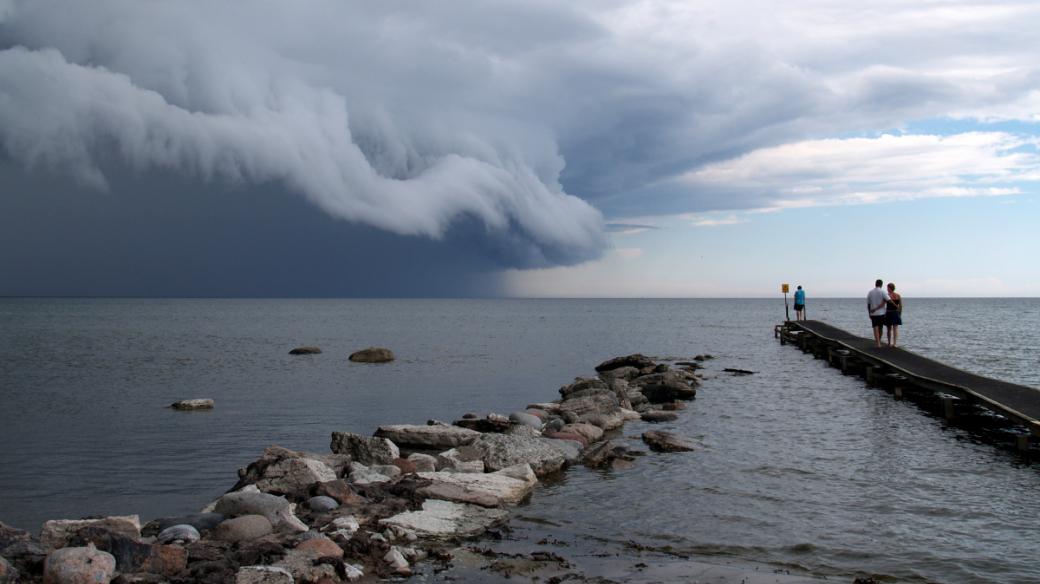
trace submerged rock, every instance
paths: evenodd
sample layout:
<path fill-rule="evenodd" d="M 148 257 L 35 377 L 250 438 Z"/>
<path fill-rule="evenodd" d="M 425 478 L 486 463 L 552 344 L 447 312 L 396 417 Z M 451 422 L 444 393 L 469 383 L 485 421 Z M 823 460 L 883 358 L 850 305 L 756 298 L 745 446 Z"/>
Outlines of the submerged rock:
<path fill-rule="evenodd" d="M 421 510 L 403 513 L 378 521 L 382 525 L 401 527 L 414 532 L 421 537 L 441 538 L 458 537 L 469 537 L 483 533 L 486 529 L 508 517 L 508 511 L 433 499 L 424 501 Z"/>
<path fill-rule="evenodd" d="M 652 450 L 660 452 L 674 452 L 693 451 L 695 447 L 694 443 L 688 439 L 667 431 L 647 431 L 642 434 L 642 439 Z"/>
<path fill-rule="evenodd" d="M 292 349 L 289 353 L 291 355 L 306 355 L 321 354 L 322 350 L 318 347 L 314 346 L 305 346 Z"/>
<path fill-rule="evenodd" d="M 680 371 L 670 371 L 665 373 L 658 373 L 642 376 L 632 381 L 633 385 L 637 386 L 650 403 L 672 402 L 678 400 L 688 400 L 696 398 L 695 378 L 687 377 Z"/>
<path fill-rule="evenodd" d="M 677 420 L 678 416 L 673 411 L 651 410 L 642 413 L 641 418 L 644 421 L 652 423 L 658 423 Z"/>
<path fill-rule="evenodd" d="M 603 362 L 594 369 L 598 372 L 608 371 L 622 367 L 633 367 L 637 369 L 641 369 L 649 367 L 653 367 L 656 365 L 653 360 L 648 357 L 641 354 L 634 354 L 626 356 L 618 357 Z"/>
<path fill-rule="evenodd" d="M 349 360 L 353 362 L 374 363 L 383 363 L 395 360 L 395 356 L 392 351 L 386 348 L 374 347 L 370 347 L 354 352 L 349 356 Z"/>
<path fill-rule="evenodd" d="M 180 400 L 171 404 L 170 407 L 177 410 L 187 411 L 198 410 L 204 410 L 213 409 L 215 404 L 214 400 L 209 398 L 200 398 L 194 399 Z"/>
<path fill-rule="evenodd" d="M 410 448 L 440 450 L 469 444 L 482 434 L 480 432 L 455 426 L 441 425 L 387 425 L 378 427 L 375 436 L 388 439 L 398 446 Z"/>

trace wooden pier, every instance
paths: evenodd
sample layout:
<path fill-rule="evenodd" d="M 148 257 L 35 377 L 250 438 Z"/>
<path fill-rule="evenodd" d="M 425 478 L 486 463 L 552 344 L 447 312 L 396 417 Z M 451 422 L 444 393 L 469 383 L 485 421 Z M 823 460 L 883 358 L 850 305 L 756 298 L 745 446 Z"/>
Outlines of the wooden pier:
<path fill-rule="evenodd" d="M 782 344 L 792 344 L 819 358 L 823 358 L 846 374 L 861 374 L 869 384 L 889 391 L 898 399 L 914 399 L 951 422 L 992 430 L 1010 438 L 1019 451 L 1036 453 L 1035 445 L 1040 442 L 1040 390 L 973 374 L 900 348 L 876 347 L 873 340 L 859 337 L 820 321 L 788 321 L 775 327 L 774 334 Z"/>

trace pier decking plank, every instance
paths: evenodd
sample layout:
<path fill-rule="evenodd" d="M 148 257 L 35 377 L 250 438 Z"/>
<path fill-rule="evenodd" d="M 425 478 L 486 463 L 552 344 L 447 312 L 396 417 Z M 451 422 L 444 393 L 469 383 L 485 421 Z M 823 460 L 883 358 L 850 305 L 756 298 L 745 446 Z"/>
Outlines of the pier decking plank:
<path fill-rule="evenodd" d="M 1035 428 L 1040 427 L 1040 389 L 1015 384 L 970 373 L 900 348 L 876 347 L 873 340 L 856 336 L 824 322 L 811 320 L 807 321 L 789 321 L 787 325 L 838 344 L 873 361 L 880 362 L 910 377 L 927 380 L 954 387 L 1013 414 L 1032 424 Z"/>

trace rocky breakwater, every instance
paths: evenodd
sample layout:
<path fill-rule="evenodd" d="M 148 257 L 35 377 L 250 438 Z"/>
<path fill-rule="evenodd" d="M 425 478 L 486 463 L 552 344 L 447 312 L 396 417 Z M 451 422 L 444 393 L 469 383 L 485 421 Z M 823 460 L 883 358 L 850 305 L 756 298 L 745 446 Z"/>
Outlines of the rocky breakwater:
<path fill-rule="evenodd" d="M 268 447 L 260 458 L 241 470 L 234 488 L 197 513 L 157 519 L 142 527 L 136 516 L 46 522 L 39 537 L 0 524 L 0 582 L 93 583 L 323 583 L 409 575 L 415 563 L 426 558 L 447 564 L 460 539 L 475 537 L 509 518 L 509 508 L 529 498 L 541 479 L 574 464 L 618 468 L 631 465 L 642 452 L 612 438 L 627 420 L 654 419 L 646 414 L 679 410 L 678 402 L 695 398 L 698 381 L 693 367 L 675 370 L 641 355 L 629 355 L 600 364 L 597 377 L 579 379 L 559 389 L 560 400 L 533 404 L 509 414 L 465 415 L 452 424 L 431 421 L 424 425 L 384 425 L 371 436 L 334 431 L 329 454 L 298 452 L 276 446 Z M 676 452 L 694 448 L 688 441 L 665 432 L 648 432 L 642 436 L 655 452 Z"/>

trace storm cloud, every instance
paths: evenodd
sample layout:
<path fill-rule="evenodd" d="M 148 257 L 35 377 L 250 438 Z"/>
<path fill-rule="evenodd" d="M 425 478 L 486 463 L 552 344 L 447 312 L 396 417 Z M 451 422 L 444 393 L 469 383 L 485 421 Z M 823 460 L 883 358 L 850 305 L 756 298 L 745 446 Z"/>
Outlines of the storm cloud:
<path fill-rule="evenodd" d="M 325 213 L 339 229 L 368 234 L 380 231 L 443 250 L 465 240 L 468 253 L 456 256 L 476 271 L 570 265 L 597 258 L 609 247 L 607 220 L 775 206 L 788 195 L 704 180 L 705 174 L 784 145 L 900 126 L 910 120 L 940 118 L 986 120 L 1032 119 L 1040 104 L 1040 55 L 1033 39 L 1040 8 L 1022 2 L 823 2 L 688 2 L 672 0 L 447 2 L 236 1 L 0 0 L 0 165 L 14 166 L 21 193 L 44 191 L 52 178 L 63 177 L 63 189 L 106 205 L 126 204 L 131 191 L 173 179 L 184 190 L 158 189 L 204 207 L 210 204 L 200 193 L 232 192 L 241 206 L 294 194 Z"/>

